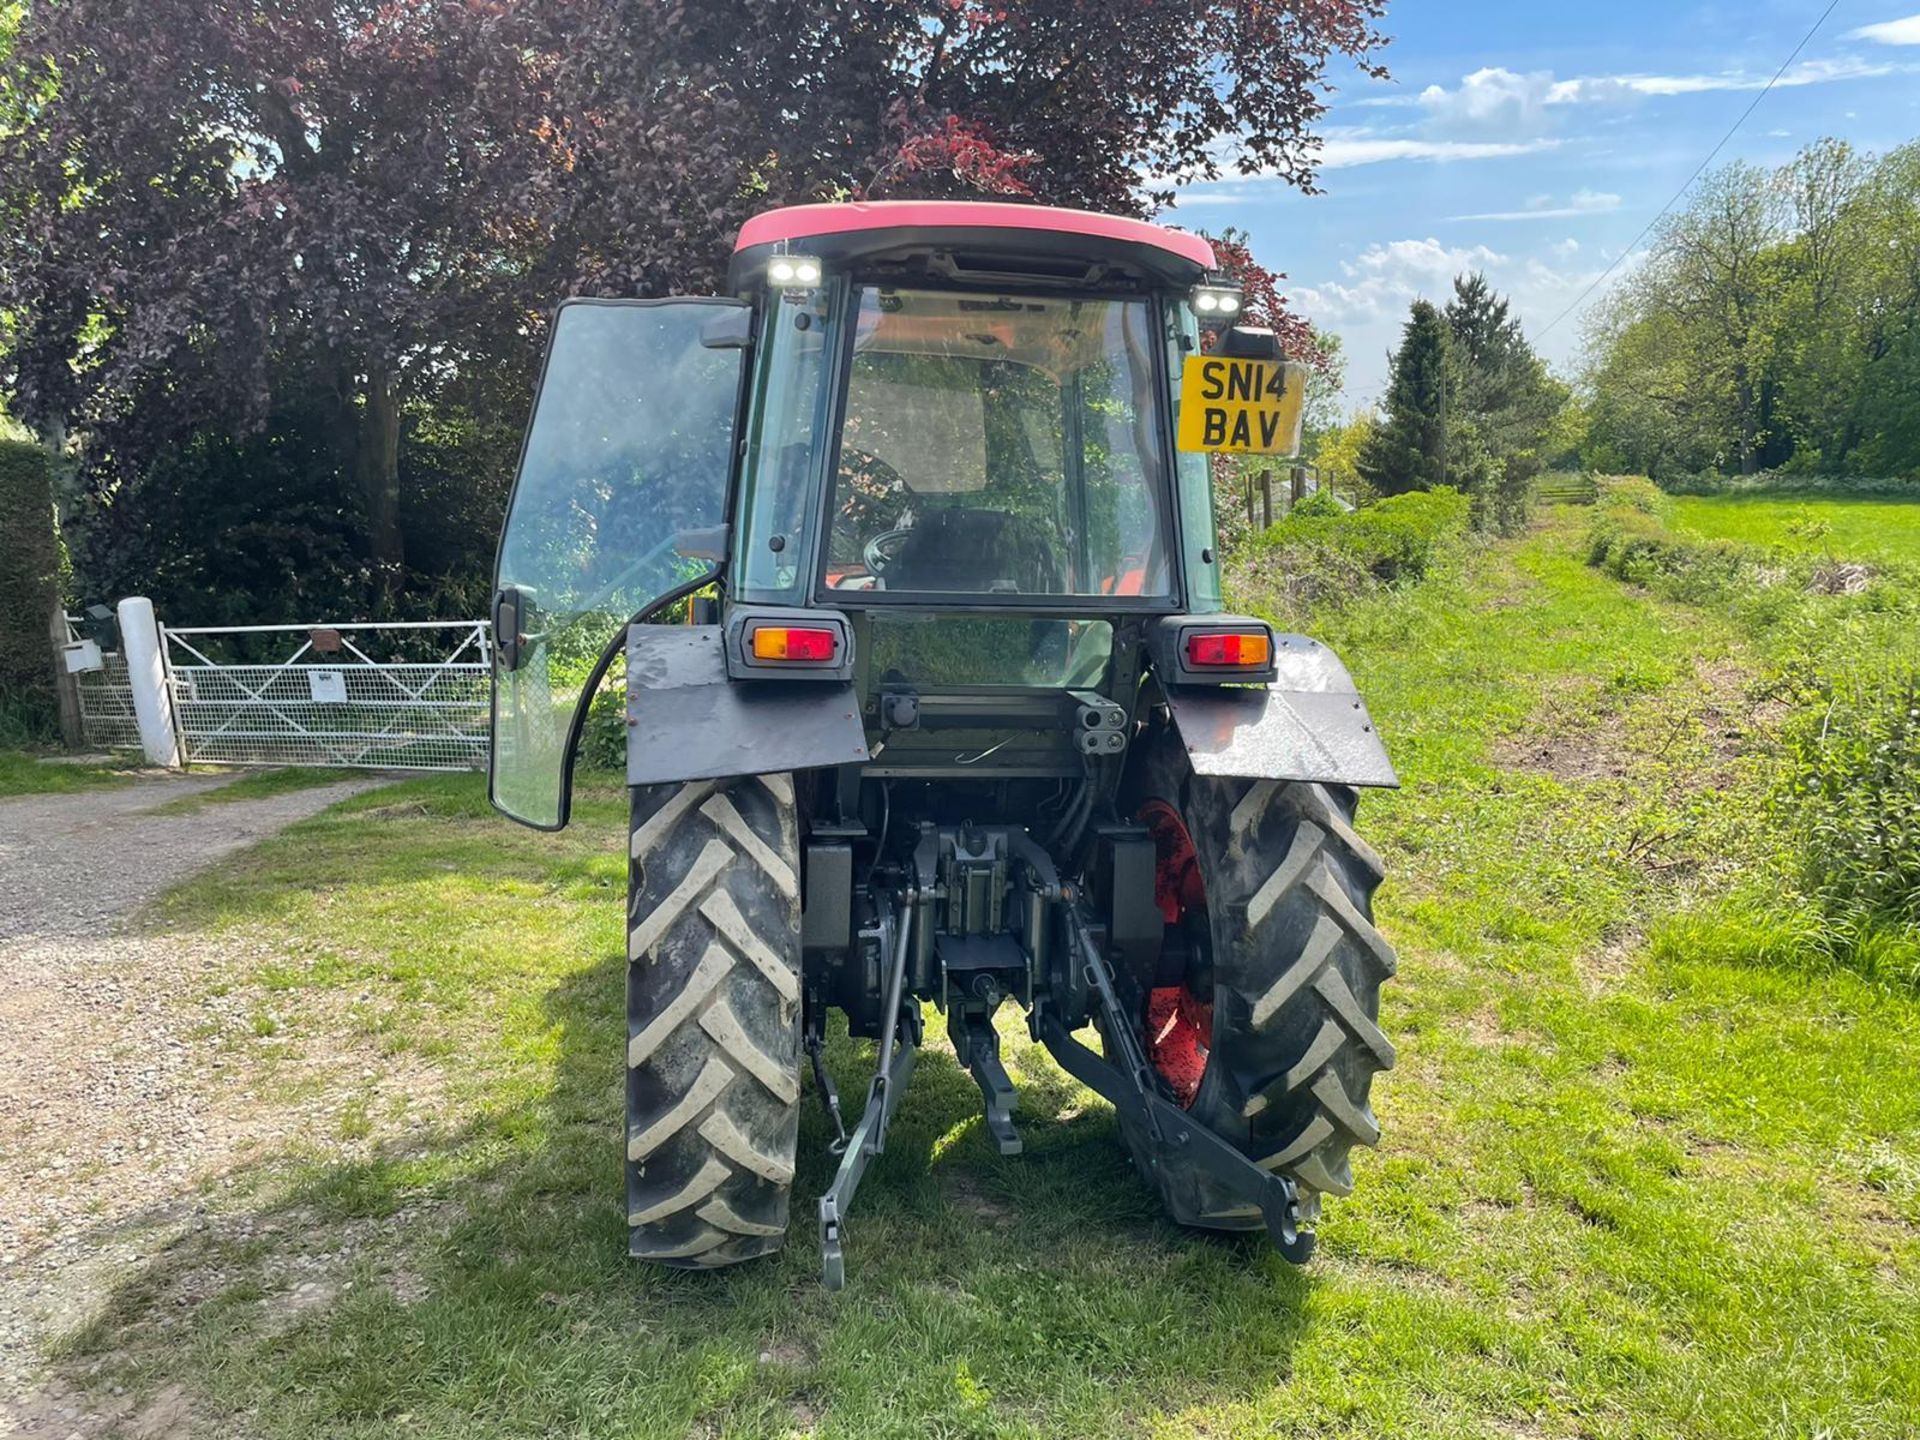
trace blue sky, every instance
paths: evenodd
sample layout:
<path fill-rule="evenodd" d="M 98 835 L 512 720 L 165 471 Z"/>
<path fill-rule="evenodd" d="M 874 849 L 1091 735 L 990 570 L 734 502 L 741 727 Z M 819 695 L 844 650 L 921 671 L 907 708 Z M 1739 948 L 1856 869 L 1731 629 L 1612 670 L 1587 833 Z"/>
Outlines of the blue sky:
<path fill-rule="evenodd" d="M 1294 308 L 1346 338 L 1350 403 L 1376 399 L 1409 302 L 1418 295 L 1444 299 L 1456 270 L 1479 267 L 1510 297 L 1535 335 L 1627 247 L 1774 73 L 1825 6 L 1825 0 L 1606 0 L 1578 5 L 1544 0 L 1396 0 L 1387 16 L 1389 83 L 1345 74 L 1326 121 L 1321 196 L 1302 196 L 1279 180 L 1256 178 L 1192 187 L 1164 218 L 1181 225 L 1248 230 L 1261 260 L 1285 272 Z M 1776 165 L 1813 139 L 1834 134 L 1875 152 L 1920 136 L 1920 0 L 1844 0 L 1719 159 Z M 1541 353 L 1565 372 L 1578 360 L 1582 316 L 1577 312 L 1540 341 Z"/>

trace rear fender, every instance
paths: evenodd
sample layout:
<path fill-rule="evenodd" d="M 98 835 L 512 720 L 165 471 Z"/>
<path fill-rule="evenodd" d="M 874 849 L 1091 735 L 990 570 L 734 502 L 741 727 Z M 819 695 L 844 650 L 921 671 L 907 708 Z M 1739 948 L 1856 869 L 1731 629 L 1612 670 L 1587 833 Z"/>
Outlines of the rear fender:
<path fill-rule="evenodd" d="M 863 762 L 870 759 L 858 703 L 851 684 L 817 679 L 729 681 L 724 627 L 717 625 L 636 625 L 629 628 L 627 646 L 628 784 L 644 785 L 777 772 Z"/>
<path fill-rule="evenodd" d="M 1276 679 L 1264 686 L 1163 686 L 1173 721 L 1196 775 L 1338 784 L 1347 786 L 1397 788 L 1399 783 L 1374 724 L 1345 666 L 1329 648 L 1302 635 L 1274 635 Z"/>

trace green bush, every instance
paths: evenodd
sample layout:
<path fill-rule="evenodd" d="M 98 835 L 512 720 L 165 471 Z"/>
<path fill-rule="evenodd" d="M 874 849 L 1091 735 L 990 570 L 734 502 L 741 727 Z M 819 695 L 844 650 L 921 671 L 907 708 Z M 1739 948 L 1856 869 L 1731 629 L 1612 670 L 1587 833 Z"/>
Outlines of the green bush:
<path fill-rule="evenodd" d="M 1419 578 L 1426 574 L 1437 554 L 1450 542 L 1464 536 L 1470 524 L 1471 502 L 1467 496 L 1445 486 L 1431 490 L 1405 493 L 1347 513 L 1333 506 L 1309 508 L 1305 503 L 1255 541 L 1255 549 L 1335 552 L 1384 583 Z"/>
<path fill-rule="evenodd" d="M 1803 696 L 1784 735 L 1794 767 L 1792 801 L 1808 864 L 1808 881 L 1832 915 L 1920 927 L 1920 672 L 1875 676 L 1822 674 Z"/>
<path fill-rule="evenodd" d="M 1315 491 L 1296 503 L 1284 519 L 1297 520 L 1316 517 L 1327 517 L 1338 518 L 1350 513 L 1327 488 Z"/>
<path fill-rule="evenodd" d="M 1615 476 L 1599 478 L 1597 500 L 1588 531 L 1588 561 L 1633 584 L 1647 584 L 1658 575 L 1688 564 L 1691 557 L 1680 552 L 1692 549 L 1680 545 L 1666 529 L 1667 498 L 1648 478 Z"/>
<path fill-rule="evenodd" d="M 626 690 L 623 682 L 604 685 L 593 697 L 584 720 L 576 767 L 583 771 L 616 771 L 624 774 L 627 758 Z"/>
<path fill-rule="evenodd" d="M 1229 566 L 1228 585 L 1235 605 L 1293 624 L 1303 624 L 1307 611 L 1340 604 L 1380 588 L 1421 579 L 1466 539 L 1471 523 L 1470 498 L 1448 487 L 1392 496 L 1348 513 L 1332 503 L 1302 502 L 1291 514 L 1248 544 Z"/>
<path fill-rule="evenodd" d="M 48 740 L 57 735 L 57 699 L 53 687 L 50 623 L 59 600 L 59 547 L 55 523 L 49 458 L 44 450 L 31 443 L 0 440 L 0 741 L 16 745 Z"/>

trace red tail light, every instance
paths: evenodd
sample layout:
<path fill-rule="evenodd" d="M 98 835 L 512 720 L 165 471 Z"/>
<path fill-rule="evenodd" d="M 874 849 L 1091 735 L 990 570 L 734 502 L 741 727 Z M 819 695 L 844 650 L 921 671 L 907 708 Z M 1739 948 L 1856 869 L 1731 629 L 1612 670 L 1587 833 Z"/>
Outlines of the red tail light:
<path fill-rule="evenodd" d="M 1271 661 L 1271 641 L 1266 633 L 1223 633 L 1192 635 L 1187 638 L 1187 663 L 1193 667 L 1265 669 Z"/>
<path fill-rule="evenodd" d="M 752 654 L 756 660 L 807 662 L 832 662 L 835 658 L 836 632 L 831 628 L 762 626 L 752 633 Z"/>

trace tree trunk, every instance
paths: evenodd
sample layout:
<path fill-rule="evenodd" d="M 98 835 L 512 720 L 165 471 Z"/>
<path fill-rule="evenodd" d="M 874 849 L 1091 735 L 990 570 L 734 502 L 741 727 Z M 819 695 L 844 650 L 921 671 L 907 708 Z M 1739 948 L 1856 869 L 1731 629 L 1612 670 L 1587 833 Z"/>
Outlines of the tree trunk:
<path fill-rule="evenodd" d="M 1743 372 L 1736 382 L 1736 390 L 1739 413 L 1739 453 L 1742 476 L 1752 476 L 1758 472 L 1758 452 L 1756 440 L 1757 421 L 1755 395 L 1750 381 Z"/>
<path fill-rule="evenodd" d="M 405 553 L 399 503 L 399 472 L 400 404 L 391 378 L 383 369 L 372 367 L 358 408 L 354 450 L 354 473 L 366 509 L 369 552 L 383 593 L 391 594 L 398 590 L 404 578 Z"/>

